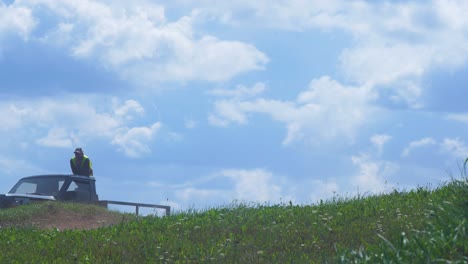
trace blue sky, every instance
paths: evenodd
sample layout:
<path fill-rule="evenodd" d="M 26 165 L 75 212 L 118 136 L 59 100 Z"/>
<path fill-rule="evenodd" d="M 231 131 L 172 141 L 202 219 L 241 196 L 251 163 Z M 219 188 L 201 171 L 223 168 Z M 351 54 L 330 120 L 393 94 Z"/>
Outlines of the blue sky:
<path fill-rule="evenodd" d="M 191 208 L 202 209 L 230 204 L 234 201 L 276 204 L 281 203 L 308 204 L 337 195 L 349 197 L 359 194 L 378 194 L 396 189 L 407 190 L 421 186 L 436 186 L 452 177 L 460 177 L 460 168 L 468 154 L 468 17 L 468 1 L 450 1 L 247 1 L 106 1 L 0 0 L 0 137 L 0 185 L 5 193 L 22 176 L 70 172 L 69 161 L 75 147 L 81 147 L 92 160 L 100 197 L 104 199 L 171 205 L 176 211 Z"/>

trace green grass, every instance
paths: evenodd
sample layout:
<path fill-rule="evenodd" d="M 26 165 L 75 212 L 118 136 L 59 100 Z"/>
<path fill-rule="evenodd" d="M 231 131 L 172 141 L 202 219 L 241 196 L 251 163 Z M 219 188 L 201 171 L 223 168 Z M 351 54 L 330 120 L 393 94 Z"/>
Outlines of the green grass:
<path fill-rule="evenodd" d="M 454 180 L 435 189 L 421 188 L 410 191 L 395 191 L 390 194 L 349 198 L 335 198 L 318 204 L 297 206 L 289 204 L 263 205 L 238 203 L 223 207 L 197 211 L 191 210 L 166 217 L 143 217 L 117 225 L 90 230 L 43 230 L 31 227 L 12 227 L 0 229 L 0 263 L 468 263 L 468 242 L 467 238 L 468 184 L 466 179 Z M 24 218 L 24 215 L 37 213 L 36 209 L 25 206 L 10 210 L 6 215 L 0 211 L 0 223 L 5 219 Z"/>
<path fill-rule="evenodd" d="M 44 202 L 36 203 L 25 206 L 20 206 L 12 208 L 0 210 L 0 228 L 15 226 L 19 226 L 24 227 L 30 225 L 33 220 L 39 218 L 57 214 L 58 211 L 71 211 L 78 215 L 88 216 L 107 215 L 117 218 L 125 217 L 127 219 L 133 217 L 128 214 L 122 214 L 116 211 L 110 211 L 105 208 L 100 206 L 72 203 Z"/>

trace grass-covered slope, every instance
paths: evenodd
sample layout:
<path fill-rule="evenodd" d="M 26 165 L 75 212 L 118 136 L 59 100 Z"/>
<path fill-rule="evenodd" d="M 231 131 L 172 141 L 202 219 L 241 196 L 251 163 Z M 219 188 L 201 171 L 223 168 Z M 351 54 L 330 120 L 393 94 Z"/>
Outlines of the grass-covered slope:
<path fill-rule="evenodd" d="M 94 229 L 77 229 L 71 230 L 43 229 L 29 226 L 0 228 L 0 263 L 328 263 L 467 263 L 468 242 L 466 236 L 468 204 L 468 188 L 467 179 L 453 181 L 434 190 L 422 188 L 408 192 L 395 192 L 385 195 L 344 199 L 338 198 L 315 205 L 294 206 L 289 204 L 268 206 L 239 204 L 209 210 L 183 212 L 167 217 L 146 217 Z M 0 224 L 5 218 L 5 213 L 0 210 Z"/>

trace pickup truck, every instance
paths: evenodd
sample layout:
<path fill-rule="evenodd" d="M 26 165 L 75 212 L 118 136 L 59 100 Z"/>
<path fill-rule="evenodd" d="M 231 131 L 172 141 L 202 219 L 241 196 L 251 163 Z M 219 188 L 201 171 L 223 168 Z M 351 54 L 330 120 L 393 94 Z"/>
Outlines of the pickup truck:
<path fill-rule="evenodd" d="M 84 203 L 88 203 L 100 205 L 108 208 L 109 204 L 128 206 L 134 206 L 138 216 L 140 207 L 144 207 L 158 209 L 164 209 L 166 212 L 166 216 L 170 215 L 170 206 L 151 204 L 138 203 L 104 200 L 100 200 L 96 191 L 95 177 L 59 174 L 52 175 L 42 175 L 25 177 L 19 180 L 7 194 L 0 194 L 0 208 L 8 208 L 40 201 L 58 201 Z"/>
<path fill-rule="evenodd" d="M 84 203 L 100 203 L 96 192 L 95 179 L 94 177 L 71 175 L 56 175 L 42 175 L 25 177 L 19 180 L 7 194 L 0 194 L 0 208 L 8 208 L 31 203 L 37 201 L 64 201 Z"/>

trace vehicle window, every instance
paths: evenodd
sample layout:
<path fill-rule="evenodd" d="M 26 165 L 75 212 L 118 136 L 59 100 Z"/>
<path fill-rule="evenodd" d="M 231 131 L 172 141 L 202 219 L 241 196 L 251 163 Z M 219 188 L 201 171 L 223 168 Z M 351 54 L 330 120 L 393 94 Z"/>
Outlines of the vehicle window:
<path fill-rule="evenodd" d="M 78 185 L 73 181 L 72 181 L 69 186 L 67 190 L 68 191 L 75 191 L 78 187 Z"/>
<path fill-rule="evenodd" d="M 12 189 L 9 193 L 17 193 L 28 194 L 45 195 L 53 196 L 57 195 L 60 189 L 63 185 L 66 179 L 62 177 L 39 177 L 37 178 L 33 178 L 23 179 L 18 182 Z"/>
<path fill-rule="evenodd" d="M 24 182 L 20 185 L 19 185 L 15 192 L 18 193 L 35 193 L 37 188 L 37 184 L 35 183 L 28 182 Z"/>
<path fill-rule="evenodd" d="M 89 182 L 85 181 L 83 181 L 75 180 L 71 182 L 69 188 L 68 187 L 67 191 L 72 191 L 76 193 L 76 199 L 79 200 L 88 201 L 90 198 L 90 186 Z"/>
<path fill-rule="evenodd" d="M 83 181 L 78 181 L 76 180 L 71 182 L 69 188 L 68 187 L 67 191 L 88 191 L 90 190 L 90 186 L 89 182 Z"/>
<path fill-rule="evenodd" d="M 59 180 L 58 183 L 59 187 L 58 188 L 59 191 L 61 189 L 65 181 L 63 180 Z"/>

